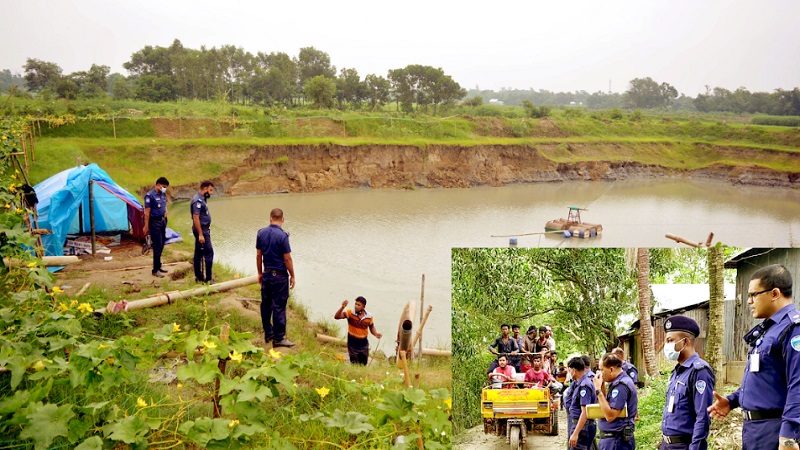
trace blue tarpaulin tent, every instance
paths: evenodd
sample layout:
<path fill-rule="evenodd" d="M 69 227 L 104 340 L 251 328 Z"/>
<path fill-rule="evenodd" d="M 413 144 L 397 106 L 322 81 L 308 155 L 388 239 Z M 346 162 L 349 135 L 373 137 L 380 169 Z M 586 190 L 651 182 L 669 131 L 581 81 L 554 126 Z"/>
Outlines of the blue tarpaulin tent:
<path fill-rule="evenodd" d="M 52 234 L 42 236 L 45 255 L 59 256 L 63 254 L 63 247 L 67 234 L 90 233 L 89 180 L 93 181 L 92 195 L 94 202 L 94 220 L 96 232 L 130 231 L 134 238 L 143 240 L 143 206 L 134 196 L 113 181 L 109 175 L 96 164 L 83 165 L 63 171 L 34 186 L 39 202 L 37 206 L 39 217 L 39 227 L 50 230 Z"/>

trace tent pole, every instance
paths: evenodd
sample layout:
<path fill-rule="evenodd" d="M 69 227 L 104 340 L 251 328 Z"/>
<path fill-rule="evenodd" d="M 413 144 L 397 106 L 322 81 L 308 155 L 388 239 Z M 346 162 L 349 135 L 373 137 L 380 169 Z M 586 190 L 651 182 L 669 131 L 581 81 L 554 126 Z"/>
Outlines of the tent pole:
<path fill-rule="evenodd" d="M 96 247 L 95 224 L 94 208 L 93 199 L 93 187 L 94 181 L 90 180 L 88 185 L 89 191 L 89 211 L 90 219 L 91 239 L 92 255 L 96 255 Z"/>

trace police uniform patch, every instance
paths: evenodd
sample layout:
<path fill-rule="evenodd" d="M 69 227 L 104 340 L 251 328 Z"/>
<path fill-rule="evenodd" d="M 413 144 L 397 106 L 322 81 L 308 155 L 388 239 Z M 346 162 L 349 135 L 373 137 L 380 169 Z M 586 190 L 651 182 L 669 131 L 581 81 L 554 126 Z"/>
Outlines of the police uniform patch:
<path fill-rule="evenodd" d="M 614 399 L 619 395 L 619 391 L 618 389 L 614 389 L 611 394 L 612 399 Z"/>
<path fill-rule="evenodd" d="M 580 394 L 581 397 L 585 397 L 586 393 L 586 389 L 581 389 Z"/>
<path fill-rule="evenodd" d="M 667 329 L 667 330 L 671 329 L 672 325 L 671 321 L 667 320 L 665 324 L 665 329 Z"/>
<path fill-rule="evenodd" d="M 700 394 L 703 394 L 705 390 L 706 386 L 706 382 L 703 380 L 698 380 L 695 385 L 695 387 Z"/>
<path fill-rule="evenodd" d="M 792 338 L 790 342 L 792 347 L 795 351 L 800 351 L 800 335 L 792 337 Z"/>

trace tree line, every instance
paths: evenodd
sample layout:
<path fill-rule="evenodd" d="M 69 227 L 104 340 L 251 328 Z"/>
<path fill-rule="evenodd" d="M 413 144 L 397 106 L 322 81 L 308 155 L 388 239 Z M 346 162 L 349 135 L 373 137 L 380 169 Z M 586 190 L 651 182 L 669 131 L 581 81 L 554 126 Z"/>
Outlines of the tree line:
<path fill-rule="evenodd" d="M 465 96 L 467 92 L 440 68 L 416 65 L 390 70 L 387 75 L 369 74 L 362 78 L 355 68 L 336 69 L 327 53 L 312 47 L 303 47 L 295 58 L 283 52 L 252 53 L 231 45 L 197 49 L 185 48 L 177 38 L 169 47 L 147 46 L 135 52 L 123 66 L 130 75 L 110 74 L 109 66 L 93 64 L 89 70 L 65 74 L 56 63 L 29 58 L 24 66 L 24 84 L 29 92 L 69 99 L 110 95 L 116 99 L 136 99 L 155 102 L 172 101 L 179 99 L 218 100 L 244 104 L 283 105 L 287 106 L 308 105 L 324 108 L 378 108 L 393 100 L 405 112 L 436 110 L 439 106 L 453 104 Z"/>
<path fill-rule="evenodd" d="M 555 92 L 534 89 L 466 90 L 440 68 L 414 64 L 388 71 L 387 75 L 371 74 L 362 77 L 355 68 L 335 68 L 328 53 L 312 47 L 301 48 L 295 57 L 283 52 L 252 53 L 231 45 L 197 49 L 185 48 L 177 38 L 169 47 L 146 46 L 132 54 L 130 60 L 123 64 L 129 75 L 110 73 L 109 66 L 93 64 L 88 70 L 65 74 L 57 63 L 30 58 L 25 62 L 23 76 L 13 74 L 7 69 L 0 72 L 0 90 L 15 95 L 24 95 L 23 88 L 32 93 L 68 99 L 97 97 L 109 95 L 116 99 L 134 99 L 157 102 L 182 99 L 218 100 L 244 104 L 299 106 L 310 105 L 320 108 L 377 109 L 390 102 L 396 102 L 399 109 L 405 112 L 421 111 L 434 113 L 442 106 L 452 105 L 467 97 L 462 103 L 467 106 L 479 106 L 492 98 L 507 104 L 523 106 L 535 116 L 545 112 L 533 110 L 531 105 L 548 106 L 573 106 L 601 109 L 615 108 L 681 110 L 708 112 L 761 113 L 776 115 L 800 115 L 800 87 L 791 90 L 777 89 L 772 92 L 752 92 L 743 87 L 733 91 L 718 87 L 707 87 L 705 93 L 692 97 L 681 94 L 671 84 L 646 77 L 632 79 L 624 93 L 576 91 L 572 92 Z"/>
<path fill-rule="evenodd" d="M 752 92 L 743 87 L 733 91 L 720 87 L 706 88 L 706 92 L 693 98 L 679 93 L 675 87 L 665 82 L 660 83 L 649 77 L 631 79 L 626 91 L 622 93 L 605 92 L 599 91 L 592 93 L 582 90 L 571 92 L 555 92 L 543 90 L 502 89 L 498 91 L 474 89 L 468 91 L 466 103 L 475 105 L 482 104 L 488 99 L 497 99 L 505 104 L 525 106 L 526 101 L 539 105 L 562 106 L 579 106 L 595 109 L 625 108 L 630 109 L 658 109 L 709 112 L 758 113 L 777 115 L 800 115 L 800 87 L 791 90 L 777 89 L 772 92 Z"/>

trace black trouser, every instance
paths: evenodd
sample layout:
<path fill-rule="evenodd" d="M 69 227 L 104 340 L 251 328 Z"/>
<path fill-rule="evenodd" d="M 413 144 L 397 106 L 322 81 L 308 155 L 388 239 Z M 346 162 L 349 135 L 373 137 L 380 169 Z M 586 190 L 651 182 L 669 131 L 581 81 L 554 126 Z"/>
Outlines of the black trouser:
<path fill-rule="evenodd" d="M 365 365 L 368 363 L 369 353 L 369 346 L 363 347 L 354 347 L 348 346 L 348 351 L 351 364 L 358 364 Z"/>
<path fill-rule="evenodd" d="M 200 244 L 198 232 L 194 228 L 192 229 L 195 240 L 194 261 L 193 259 L 195 277 L 197 281 L 211 281 L 212 277 L 212 269 L 214 252 L 210 235 L 210 229 L 204 229 L 202 230 L 205 242 L 204 244 Z"/>
<path fill-rule="evenodd" d="M 285 338 L 286 332 L 286 310 L 289 294 L 289 277 L 285 270 L 281 271 L 267 269 L 263 274 L 261 285 L 261 304 L 260 309 L 265 338 L 265 342 L 280 342 Z"/>
<path fill-rule="evenodd" d="M 151 217 L 149 219 L 149 233 L 151 237 L 153 256 L 153 265 L 152 272 L 155 273 L 162 268 L 161 258 L 166 239 L 166 219 L 163 217 Z"/>

